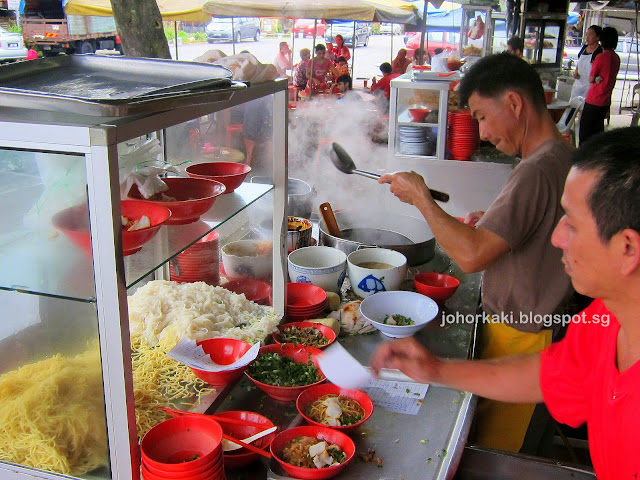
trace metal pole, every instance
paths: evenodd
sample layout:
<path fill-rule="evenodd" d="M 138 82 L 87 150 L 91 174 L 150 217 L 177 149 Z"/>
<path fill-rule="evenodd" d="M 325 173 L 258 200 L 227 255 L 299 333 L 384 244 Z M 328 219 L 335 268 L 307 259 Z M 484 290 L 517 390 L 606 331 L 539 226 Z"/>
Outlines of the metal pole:
<path fill-rule="evenodd" d="M 310 88 L 310 90 L 312 89 L 314 84 L 313 80 L 313 76 L 314 70 L 313 71 L 315 54 L 315 49 L 317 30 L 317 17 L 314 21 L 313 41 L 312 48 L 312 53 L 310 65 L 310 71 L 307 76 L 308 76 L 308 80 Z"/>
<path fill-rule="evenodd" d="M 428 17 L 428 0 L 425 0 L 424 3 L 423 20 L 421 34 L 421 43 L 420 41 L 421 54 L 419 55 L 418 62 L 420 65 L 424 64 L 424 60 L 425 50 L 426 25 Z M 428 47 L 428 38 L 427 40 L 427 49 Z"/>
<path fill-rule="evenodd" d="M 394 53 L 393 45 L 394 31 L 394 25 L 396 24 L 392 24 L 391 37 L 391 41 L 390 54 L 391 62 L 393 62 L 394 57 L 393 53 Z"/>
<path fill-rule="evenodd" d="M 234 17 L 231 17 L 232 23 L 232 32 L 231 30 L 232 37 L 232 41 L 233 55 L 237 54 L 236 53 L 236 47 L 235 40 L 236 36 L 235 34 Z"/>
<path fill-rule="evenodd" d="M 177 21 L 174 21 L 174 32 L 175 52 L 175 59 L 178 60 L 178 36 Z"/>
<path fill-rule="evenodd" d="M 351 56 L 351 73 L 353 76 L 354 70 L 354 66 L 355 52 L 357 45 L 356 28 L 357 22 L 354 20 L 352 47 L 353 52 Z"/>

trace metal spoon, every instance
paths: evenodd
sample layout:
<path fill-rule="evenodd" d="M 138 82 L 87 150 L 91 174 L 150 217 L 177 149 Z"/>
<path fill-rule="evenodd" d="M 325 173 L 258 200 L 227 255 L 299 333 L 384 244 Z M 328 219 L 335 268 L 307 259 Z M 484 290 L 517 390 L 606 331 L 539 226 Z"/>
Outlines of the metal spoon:
<path fill-rule="evenodd" d="M 333 142 L 330 152 L 331 160 L 335 167 L 344 173 L 349 174 L 358 174 L 369 178 L 376 179 L 380 178 L 380 175 L 356 169 L 356 166 L 352 158 L 340 144 Z M 439 191 L 430 189 L 430 193 L 434 199 L 443 202 L 449 201 L 449 195 Z"/>

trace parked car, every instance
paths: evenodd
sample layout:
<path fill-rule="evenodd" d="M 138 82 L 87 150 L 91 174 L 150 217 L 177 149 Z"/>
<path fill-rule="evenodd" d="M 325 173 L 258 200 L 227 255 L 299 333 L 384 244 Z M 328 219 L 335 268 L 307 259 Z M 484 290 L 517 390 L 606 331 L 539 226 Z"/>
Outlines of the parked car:
<path fill-rule="evenodd" d="M 314 33 L 314 27 L 315 19 L 299 19 L 296 20 L 292 29 L 292 32 L 297 35 L 297 34 L 302 33 L 304 37 L 308 36 L 313 37 Z M 326 30 L 326 22 L 323 20 L 317 20 L 316 29 L 316 37 L 324 37 Z"/>
<path fill-rule="evenodd" d="M 246 17 L 234 17 L 232 22 L 232 18 L 226 18 L 218 17 L 213 19 L 205 28 L 208 43 L 212 43 L 216 41 L 230 41 L 235 40 L 236 43 L 244 39 L 252 39 L 256 42 L 259 38 L 260 32 L 260 24 L 258 18 Z"/>
<path fill-rule="evenodd" d="M 339 34 L 343 36 L 344 44 L 353 47 L 354 45 L 353 37 L 354 29 L 354 22 L 356 25 L 356 46 L 360 45 L 367 46 L 368 44 L 369 38 L 372 34 L 372 28 L 370 22 L 337 21 L 334 21 L 334 23 L 328 25 L 325 39 L 327 42 L 331 42 L 335 44 L 335 36 Z"/>
<path fill-rule="evenodd" d="M 379 29 L 379 33 L 382 34 L 389 34 L 393 33 L 395 35 L 399 35 L 403 33 L 403 28 L 401 24 L 383 23 L 381 23 Z"/>
<path fill-rule="evenodd" d="M 18 33 L 12 33 L 1 27 L 0 28 L 0 62 L 20 60 L 26 58 L 27 54 L 27 48 L 25 47 L 22 35 Z"/>
<path fill-rule="evenodd" d="M 432 57 L 435 53 L 435 48 L 442 48 L 444 51 L 455 52 L 459 51 L 460 34 L 455 32 L 430 31 L 425 42 L 425 46 L 430 57 Z M 413 57 L 415 50 L 420 47 L 421 36 L 421 32 L 411 32 L 405 35 L 405 43 L 408 57 Z M 427 45 L 427 38 L 428 40 L 428 48 Z"/>

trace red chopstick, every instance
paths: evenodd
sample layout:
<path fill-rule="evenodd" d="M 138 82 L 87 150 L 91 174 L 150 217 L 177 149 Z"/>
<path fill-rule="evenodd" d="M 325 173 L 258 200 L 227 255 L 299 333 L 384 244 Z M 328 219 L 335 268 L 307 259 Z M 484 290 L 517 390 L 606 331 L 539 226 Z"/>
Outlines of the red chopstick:
<path fill-rule="evenodd" d="M 222 423 L 226 423 L 230 424 L 246 426 L 252 426 L 260 428 L 261 430 L 265 428 L 265 424 L 251 421 L 225 417 L 194 412 L 185 411 L 162 406 L 158 406 L 157 408 L 164 412 L 173 417 L 186 415 L 195 416 L 205 416 L 208 418 L 210 418 Z"/>
<path fill-rule="evenodd" d="M 270 453 L 255 446 L 244 442 L 240 440 L 228 435 L 223 433 L 223 438 L 228 441 L 235 443 L 255 453 L 257 453 L 267 458 L 272 458 Z"/>

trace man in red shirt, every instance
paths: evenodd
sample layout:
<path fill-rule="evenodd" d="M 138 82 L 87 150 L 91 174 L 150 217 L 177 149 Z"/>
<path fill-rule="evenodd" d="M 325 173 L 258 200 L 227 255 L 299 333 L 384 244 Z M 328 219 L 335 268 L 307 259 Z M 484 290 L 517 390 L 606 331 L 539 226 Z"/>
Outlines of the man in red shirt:
<path fill-rule="evenodd" d="M 372 92 L 381 91 L 388 100 L 390 97 L 390 83 L 393 78 L 400 76 L 400 73 L 392 74 L 392 67 L 390 63 L 385 62 L 380 65 L 380 70 L 383 74 L 383 77 L 377 82 L 375 76 L 372 80 L 373 82 L 370 91 Z"/>
<path fill-rule="evenodd" d="M 383 343 L 370 361 L 375 372 L 383 368 L 397 368 L 417 381 L 439 383 L 504 402 L 545 402 L 556 420 L 574 426 L 586 423 L 589 431 L 589 449 L 598 480 L 634 479 L 640 475 L 640 457 L 636 454 L 640 440 L 640 285 L 640 127 L 615 130 L 595 136 L 576 151 L 562 198 L 562 205 L 565 211 L 553 234 L 552 243 L 563 251 L 563 263 L 576 291 L 596 299 L 586 310 L 571 318 L 553 314 L 542 320 L 551 324 L 563 322 L 570 324 L 565 338 L 539 353 L 481 361 L 448 360 L 435 357 L 413 338 Z"/>

